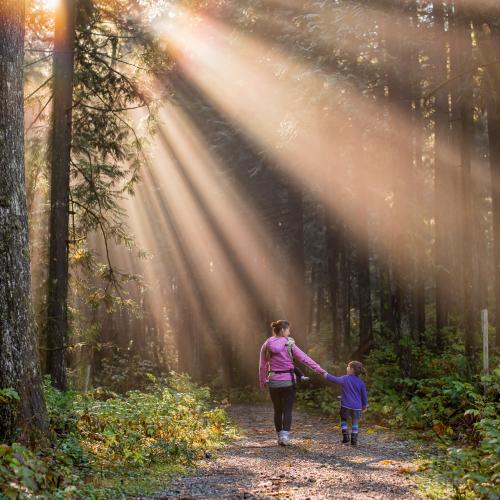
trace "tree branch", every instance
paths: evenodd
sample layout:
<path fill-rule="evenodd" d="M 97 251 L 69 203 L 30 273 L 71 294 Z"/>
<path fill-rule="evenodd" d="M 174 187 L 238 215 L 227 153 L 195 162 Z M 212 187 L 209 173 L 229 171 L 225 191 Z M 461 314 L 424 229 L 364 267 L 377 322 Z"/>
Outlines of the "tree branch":
<path fill-rule="evenodd" d="M 432 90 L 422 97 L 426 103 L 434 94 L 447 85 L 452 82 L 477 70 L 477 69 L 493 65 L 500 63 L 500 59 L 474 66 L 475 67 L 460 73 L 449 78 L 439 84 Z"/>
<path fill-rule="evenodd" d="M 52 74 L 48 79 L 43 82 L 39 87 L 32 92 L 26 97 L 25 96 L 24 101 L 26 101 L 28 100 L 34 95 L 42 88 L 48 83 L 52 80 L 53 76 Z"/>
<path fill-rule="evenodd" d="M 40 117 L 41 115 L 53 98 L 53 94 L 51 94 L 51 95 L 45 104 L 41 109 L 37 115 L 26 130 L 25 133 L 26 134 L 30 131 L 33 126 Z"/>
<path fill-rule="evenodd" d="M 24 69 L 29 67 L 33 65 L 43 61 L 51 57 L 52 54 L 48 54 L 48 55 L 42 57 L 36 60 L 24 65 L 23 67 Z"/>

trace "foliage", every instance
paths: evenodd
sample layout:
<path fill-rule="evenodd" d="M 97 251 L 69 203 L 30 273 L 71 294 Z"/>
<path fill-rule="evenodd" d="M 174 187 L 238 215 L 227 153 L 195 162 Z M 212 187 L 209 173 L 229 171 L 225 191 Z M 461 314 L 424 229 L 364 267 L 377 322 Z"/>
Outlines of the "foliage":
<path fill-rule="evenodd" d="M 438 454 L 433 455 L 433 470 L 446 478 L 452 485 L 458 498 L 469 497 L 476 498 L 497 499 L 500 486 L 500 419 L 500 403 L 498 397 L 500 386 L 500 368 L 496 368 L 491 375 L 471 379 L 467 378 L 463 356 L 453 348 L 439 357 L 417 345 L 411 348 L 415 378 L 401 377 L 397 354 L 391 346 L 373 350 L 366 361 L 369 375 L 367 382 L 369 399 L 369 409 L 368 418 L 393 428 L 418 431 L 418 438 L 427 438 L 437 444 Z M 297 393 L 299 404 L 303 407 L 336 416 L 338 412 L 337 389 L 330 387 Z"/>
<path fill-rule="evenodd" d="M 325 387 L 321 388 L 313 389 L 306 391 L 297 391 L 297 403 L 303 408 L 313 411 L 318 411 L 333 416 L 339 414 L 339 408 L 338 391 L 333 387 Z"/>
<path fill-rule="evenodd" d="M 85 394 L 73 392 L 61 392 L 53 388 L 47 379 L 45 386 L 45 393 L 53 436 L 53 446 L 42 450 L 31 450 L 17 443 L 10 445 L 0 445 L 0 494 L 7 498 L 32 498 L 41 494 L 45 498 L 121 498 L 126 490 L 133 487 L 127 481 L 136 482 L 146 467 L 151 471 L 158 471 L 158 479 L 162 479 L 182 465 L 188 465 L 225 441 L 233 432 L 223 408 L 212 407 L 210 391 L 191 382 L 187 376 L 172 374 L 166 379 L 152 379 L 149 387 L 143 391 L 136 390 L 120 396 L 101 389 Z"/>
<path fill-rule="evenodd" d="M 46 455 L 40 454 L 38 455 L 18 443 L 13 443 L 12 445 L 0 444 L 0 492 L 8 499 L 31 498 L 36 495 L 59 491 L 61 493 L 61 497 L 74 491 L 73 482 L 75 478 L 70 468 L 66 457 L 61 453 L 50 453 Z"/>
<path fill-rule="evenodd" d="M 152 361 L 135 354 L 130 350 L 121 350 L 117 349 L 112 355 L 101 360 L 101 365 L 94 381 L 96 385 L 104 387 L 114 392 L 121 393 L 134 389 L 142 389 L 151 384 L 151 374 L 157 377 L 161 377 L 165 375 Z"/>
<path fill-rule="evenodd" d="M 195 386 L 187 376 L 173 375 L 168 379 L 168 386 L 157 380 L 146 392 L 130 391 L 124 396 L 118 396 L 101 401 L 91 395 L 80 399 L 77 405 L 79 417 L 77 425 L 79 432 L 83 439 L 84 447 L 95 462 L 108 467 L 121 467 L 126 464 L 137 466 L 148 465 L 160 461 L 171 461 L 187 463 L 202 456 L 206 450 L 215 446 L 227 436 L 227 421 L 223 410 L 209 408 L 210 394 L 207 388 Z"/>

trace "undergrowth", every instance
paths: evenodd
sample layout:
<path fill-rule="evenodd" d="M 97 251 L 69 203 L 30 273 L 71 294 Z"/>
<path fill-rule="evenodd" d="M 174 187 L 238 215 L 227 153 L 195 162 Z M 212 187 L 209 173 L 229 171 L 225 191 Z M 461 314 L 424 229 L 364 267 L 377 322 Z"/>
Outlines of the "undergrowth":
<path fill-rule="evenodd" d="M 122 498 L 124 494 L 143 494 L 154 491 L 171 475 L 193 464 L 210 450 L 218 447 L 234 434 L 223 407 L 214 407 L 209 389 L 192 383 L 187 376 L 172 374 L 164 379 L 151 379 L 148 387 L 121 395 L 101 388 L 85 394 L 70 391 L 62 393 L 45 383 L 45 392 L 52 434 L 52 447 L 33 451 L 17 443 L 0 445 L 0 498 L 16 499 L 33 498 L 111 499 Z"/>
<path fill-rule="evenodd" d="M 490 375 L 470 377 L 466 374 L 464 357 L 455 351 L 437 357 L 421 347 L 412 346 L 412 376 L 402 377 L 397 355 L 391 347 L 374 350 L 366 361 L 369 375 L 367 379 L 369 410 L 366 415 L 369 422 L 404 431 L 407 436 L 412 434 L 432 445 L 432 450 L 422 464 L 422 468 L 427 467 L 428 473 L 451 487 L 455 498 L 482 498 L 490 500 L 498 500 L 500 488 L 500 400 L 500 368 L 494 369 Z M 298 392 L 298 403 L 303 408 L 316 410 L 337 417 L 339 412 L 338 387 L 332 386 Z M 442 498 L 442 494 L 429 488 L 426 492 L 430 497 Z"/>

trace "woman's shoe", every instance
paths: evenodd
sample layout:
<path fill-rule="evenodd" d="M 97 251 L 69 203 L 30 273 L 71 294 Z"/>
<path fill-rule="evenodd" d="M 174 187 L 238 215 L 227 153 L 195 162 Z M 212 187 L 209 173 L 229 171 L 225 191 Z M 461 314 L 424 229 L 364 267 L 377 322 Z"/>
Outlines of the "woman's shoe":
<path fill-rule="evenodd" d="M 351 436 L 351 444 L 352 446 L 356 446 L 357 444 L 358 435 L 357 433 L 353 433 Z"/>
<path fill-rule="evenodd" d="M 290 445 L 289 431 L 282 431 L 281 444 L 281 445 L 286 446 Z"/>
<path fill-rule="evenodd" d="M 277 437 L 278 435 L 277 441 L 278 445 L 283 445 L 282 439 L 283 431 L 279 431 L 278 433 L 277 431 Z"/>

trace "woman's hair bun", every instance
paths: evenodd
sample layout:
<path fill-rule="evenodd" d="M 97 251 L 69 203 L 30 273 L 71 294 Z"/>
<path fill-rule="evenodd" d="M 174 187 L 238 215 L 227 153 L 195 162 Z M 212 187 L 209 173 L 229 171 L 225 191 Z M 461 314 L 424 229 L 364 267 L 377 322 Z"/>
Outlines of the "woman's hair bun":
<path fill-rule="evenodd" d="M 271 323 L 271 327 L 276 334 L 279 334 L 280 331 L 286 329 L 290 327 L 290 323 L 288 321 L 284 320 L 276 320 Z"/>

